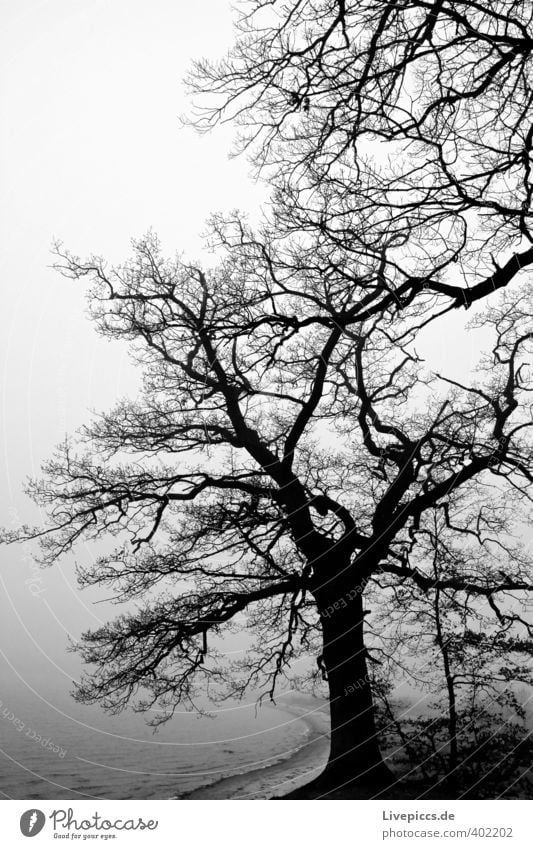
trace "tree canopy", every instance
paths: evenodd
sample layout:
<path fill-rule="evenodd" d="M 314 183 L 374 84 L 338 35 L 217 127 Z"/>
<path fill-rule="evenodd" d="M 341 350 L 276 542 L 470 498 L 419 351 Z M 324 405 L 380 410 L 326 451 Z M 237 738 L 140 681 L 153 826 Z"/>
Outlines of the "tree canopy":
<path fill-rule="evenodd" d="M 331 773 L 335 779 L 376 778 L 380 764 L 367 650 L 390 658 L 395 616 L 417 628 L 420 599 L 429 600 L 434 636 L 445 604 L 462 610 L 466 631 L 479 631 L 480 605 L 487 605 L 495 634 L 516 640 L 508 651 L 529 654 L 531 626 L 523 601 L 533 588 L 533 572 L 520 536 L 531 502 L 532 299 L 525 278 L 532 261 L 530 160 L 532 137 L 530 8 L 526 3 L 398 2 L 349 3 L 342 0 L 301 0 L 267 3 L 248 0 L 233 53 L 218 63 L 198 62 L 191 81 L 204 106 L 195 120 L 203 130 L 220 120 L 236 120 L 273 194 L 261 224 L 253 228 L 242 213 L 211 218 L 209 243 L 216 259 L 203 265 L 165 258 L 154 235 L 133 242 L 133 258 L 113 269 L 97 256 L 84 260 L 57 246 L 57 266 L 67 277 L 92 281 L 88 296 L 92 319 L 104 337 L 127 340 L 143 374 L 142 393 L 99 416 L 59 449 L 29 493 L 49 510 L 50 527 L 23 530 L 6 538 L 42 538 L 45 563 L 67 553 L 82 539 L 116 538 L 115 549 L 80 571 L 81 585 L 112 585 L 119 599 L 137 606 L 82 638 L 81 653 L 93 669 L 77 696 L 118 711 L 139 694 L 141 709 L 158 705 L 163 721 L 182 703 L 193 704 L 197 691 L 242 693 L 249 684 L 273 693 L 278 679 L 301 653 L 319 654 L 317 670 L 328 680 L 332 721 Z M 472 306 L 471 331 L 490 343 L 474 375 L 435 374 L 417 352 L 424 333 L 445 333 L 450 312 Z M 239 670 L 226 662 L 212 638 L 244 623 L 257 639 Z M 528 680 L 521 663 L 507 680 Z M 362 598 L 376 600 L 368 611 Z"/>

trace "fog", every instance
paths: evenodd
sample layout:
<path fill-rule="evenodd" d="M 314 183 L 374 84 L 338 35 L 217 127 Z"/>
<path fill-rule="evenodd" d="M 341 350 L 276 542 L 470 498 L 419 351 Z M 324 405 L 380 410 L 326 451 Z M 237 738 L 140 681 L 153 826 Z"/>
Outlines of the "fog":
<path fill-rule="evenodd" d="M 229 4 L 215 0 L 196 5 L 166 2 L 60 0 L 2 3 L 1 60 L 1 247 L 3 331 L 0 337 L 0 361 L 2 368 L 2 467 L 1 506 L 2 524 L 37 523 L 43 518 L 22 491 L 25 478 L 39 474 L 39 466 L 57 443 L 87 420 L 90 411 L 107 409 L 119 396 L 135 394 L 138 379 L 124 347 L 98 338 L 86 315 L 83 288 L 59 276 L 52 268 L 51 243 L 56 238 L 81 256 L 95 252 L 116 262 L 128 257 L 130 239 L 154 228 L 167 251 L 183 250 L 188 256 L 199 256 L 203 245 L 199 235 L 211 210 L 255 207 L 262 190 L 250 181 L 244 160 L 227 160 L 232 137 L 228 128 L 202 138 L 178 122 L 188 106 L 182 79 L 193 56 L 222 54 L 232 40 Z M 67 639 L 110 615 L 109 604 L 93 604 L 106 596 L 105 590 L 81 593 L 76 586 L 72 556 L 53 569 L 42 571 L 33 564 L 31 545 L 0 549 L 2 592 L 2 680 L 5 687 L 33 688 L 65 704 L 72 679 L 79 671 L 78 658 L 66 650 Z"/>
<path fill-rule="evenodd" d="M 39 465 L 62 439 L 86 421 L 92 410 L 105 410 L 121 396 L 135 394 L 138 379 L 124 346 L 99 339 L 86 316 L 83 288 L 62 278 L 52 268 L 51 241 L 58 239 L 80 256 L 96 251 L 116 263 L 128 255 L 130 240 L 152 228 L 160 235 L 165 251 L 183 250 L 191 258 L 202 254 L 201 232 L 209 212 L 235 208 L 256 210 L 266 189 L 252 182 L 244 159 L 228 159 L 233 129 L 225 126 L 206 138 L 181 125 L 178 117 L 189 108 L 182 81 L 192 57 L 221 55 L 232 41 L 230 4 L 212 0 L 197 5 L 155 0 L 149 4 L 138 0 L 48 0 L 20 0 L 2 4 L 1 59 L 1 135 L 0 164 L 3 190 L 1 220 L 2 305 L 5 318 L 0 343 L 2 374 L 2 454 L 1 515 L 5 525 L 38 524 L 43 518 L 22 491 L 25 478 L 39 474 Z M 57 706 L 70 705 L 71 680 L 80 674 L 79 658 L 66 650 L 68 641 L 117 611 L 106 601 L 106 589 L 78 591 L 72 556 L 45 572 L 34 565 L 31 545 L 0 548 L 2 603 L 0 664 L 4 691 L 18 692 L 17 699 L 33 699 L 33 690 Z M 449 329 L 435 340 L 428 332 L 420 350 L 434 368 L 464 371 L 474 364 L 479 344 L 463 332 L 465 315 L 455 313 L 440 325 Z M 79 557 L 92 557 L 94 552 L 80 548 Z M 231 649 L 239 652 L 239 641 L 233 640 Z"/>

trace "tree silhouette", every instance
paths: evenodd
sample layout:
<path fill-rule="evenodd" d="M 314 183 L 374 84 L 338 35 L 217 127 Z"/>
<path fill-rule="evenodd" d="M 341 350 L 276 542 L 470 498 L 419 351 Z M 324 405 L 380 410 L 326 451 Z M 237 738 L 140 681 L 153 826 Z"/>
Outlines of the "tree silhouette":
<path fill-rule="evenodd" d="M 275 187 L 273 225 L 275 234 L 299 232 L 309 250 L 291 255 L 289 263 L 310 264 L 309 273 L 363 283 L 369 303 L 353 302 L 351 314 L 339 316 L 340 323 L 383 309 L 418 298 L 422 289 L 449 297 L 448 306 L 465 307 L 506 284 L 533 261 L 531 230 L 531 149 L 533 130 L 531 76 L 532 10 L 526 2 L 465 3 L 452 0 L 445 2 L 350 2 L 346 0 L 297 0 L 293 2 L 250 0 L 244 6 L 235 47 L 222 62 L 198 61 L 188 80 L 198 104 L 192 123 L 204 132 L 220 121 L 234 120 L 241 127 L 240 146 L 252 153 L 251 160 Z"/>
<path fill-rule="evenodd" d="M 453 492 L 473 490 L 490 475 L 509 490 L 506 499 L 529 498 L 529 389 L 524 358 L 531 349 L 527 293 L 520 291 L 477 320 L 496 328 L 495 362 L 486 365 L 474 387 L 439 380 L 445 391 L 434 390 L 412 348 L 418 332 L 409 328 L 409 317 L 359 322 L 358 333 L 336 326 L 287 332 L 259 285 L 250 285 L 251 273 L 241 249 L 210 272 L 161 258 L 155 238 L 136 242 L 133 260 L 111 271 L 95 258 L 85 262 L 63 252 L 62 271 L 74 277 L 91 276 L 90 304 L 100 332 L 107 336 L 131 340 L 144 373 L 143 396 L 136 402 L 125 401 L 87 427 L 80 437 L 87 450 L 78 454 L 66 443 L 29 489 L 35 500 L 49 508 L 52 522 L 43 539 L 45 561 L 66 553 L 81 537 L 94 541 L 106 533 L 120 537 L 116 550 L 80 574 L 82 584 L 113 584 L 122 600 L 141 598 L 141 608 L 83 636 L 83 656 L 96 670 L 78 690 L 79 698 L 119 710 L 142 688 L 141 707 L 158 704 L 167 718 L 181 701 L 192 701 L 196 690 L 232 676 L 220 656 L 210 654 L 209 639 L 248 608 L 260 640 L 235 688 L 267 683 L 271 691 L 293 656 L 320 627 L 324 638 L 320 663 L 329 682 L 332 734 L 327 780 L 337 783 L 359 778 L 372 785 L 389 778 L 379 752 L 364 634 L 366 586 L 388 574 L 393 585 L 409 580 L 419 589 L 485 597 L 501 621 L 529 629 L 527 621 L 504 606 L 507 594 L 533 589 L 526 559 L 514 558 L 505 574 L 469 559 L 436 577 L 410 560 L 410 546 L 427 532 L 424 517 L 438 506 L 453 533 L 473 534 L 479 544 L 490 545 L 493 512 L 479 509 L 475 523 L 454 513 Z M 26 538 L 42 533 L 28 528 Z"/>
<path fill-rule="evenodd" d="M 429 576 L 433 574 L 435 587 L 424 591 L 409 582 L 391 587 L 385 574 L 371 604 L 379 606 L 379 617 L 367 639 L 371 655 L 379 662 L 378 673 L 386 688 L 375 686 L 380 716 L 382 746 L 394 752 L 396 761 L 405 765 L 404 774 L 421 781 L 420 792 L 458 796 L 528 794 L 530 789 L 531 735 L 526 723 L 527 694 L 532 683 L 530 625 L 515 629 L 512 615 L 524 612 L 507 599 L 508 616 L 502 615 L 497 596 L 486 598 L 440 587 L 440 581 L 458 569 L 488 578 L 492 573 L 493 581 L 510 572 L 509 565 L 522 561 L 523 568 L 528 571 L 528 555 L 513 540 L 511 510 L 495 498 L 488 502 L 486 494 L 481 487 L 476 497 L 457 489 L 454 495 L 454 514 L 469 518 L 460 534 L 449 522 L 445 511 L 437 508 L 409 553 Z M 421 702 L 403 705 L 399 694 L 407 682 L 414 688 Z M 481 543 L 477 533 L 480 512 L 492 534 Z"/>
<path fill-rule="evenodd" d="M 58 246 L 58 266 L 67 277 L 92 280 L 88 304 L 101 334 L 130 342 L 143 374 L 142 395 L 94 419 L 76 440 L 61 446 L 29 493 L 49 510 L 51 526 L 6 535 L 6 539 L 42 537 L 44 560 L 51 563 L 80 541 L 116 536 L 116 549 L 79 573 L 82 585 L 113 585 L 120 600 L 138 600 L 135 610 L 82 637 L 81 652 L 94 669 L 78 690 L 78 698 L 120 711 L 134 697 L 142 710 L 157 705 L 163 722 L 180 703 L 193 704 L 198 691 L 242 693 L 248 685 L 272 692 L 295 658 L 323 641 L 317 665 L 329 684 L 332 750 L 320 787 L 364 786 L 380 790 L 392 780 L 379 749 L 367 643 L 377 627 L 384 646 L 389 634 L 365 599 L 392 600 L 406 586 L 469 606 L 473 597 L 487 602 L 499 626 L 530 634 L 522 600 L 533 588 L 529 558 L 516 550 L 501 572 L 496 558 L 478 554 L 507 539 L 489 502 L 504 498 L 520 521 L 532 496 L 530 391 L 531 295 L 517 280 L 533 261 L 529 229 L 531 116 L 529 9 L 524 3 L 491 3 L 491 9 L 457 2 L 359 3 L 293 0 L 287 4 L 251 2 L 234 53 L 217 66 L 198 64 L 192 85 L 218 102 L 197 120 L 202 128 L 230 114 L 244 123 L 244 146 L 257 152 L 261 172 L 272 184 L 272 203 L 261 225 L 253 229 L 241 214 L 212 218 L 210 243 L 217 259 L 210 268 L 164 259 L 154 235 L 134 242 L 132 259 L 113 269 L 97 256 L 84 261 Z M 476 304 L 471 325 L 491 336 L 492 352 L 465 381 L 427 371 L 415 345 L 424 332 L 448 328 L 447 313 Z M 453 538 L 473 539 L 479 551 L 470 557 L 443 559 L 437 574 L 422 549 L 436 512 Z M 240 670 L 227 663 L 215 638 L 245 625 L 258 637 Z M 479 492 L 491 492 L 480 506 Z"/>

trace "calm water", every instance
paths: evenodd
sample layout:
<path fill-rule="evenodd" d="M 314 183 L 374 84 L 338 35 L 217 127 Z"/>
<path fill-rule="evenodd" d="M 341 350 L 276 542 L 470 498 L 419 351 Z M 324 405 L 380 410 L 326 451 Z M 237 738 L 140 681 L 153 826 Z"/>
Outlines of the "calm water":
<path fill-rule="evenodd" d="M 226 705 L 212 719 L 182 712 L 155 734 L 146 725 L 142 716 L 129 712 L 116 717 L 105 716 L 99 710 L 67 702 L 64 706 L 49 706 L 40 698 L 23 691 L 0 692 L 0 756 L 2 760 L 0 792 L 4 798 L 40 799 L 95 798 L 171 798 L 229 776 L 270 765 L 290 757 L 294 750 L 305 742 L 308 732 L 306 723 L 282 710 L 283 696 L 277 709 L 268 705 L 256 711 L 255 703 Z"/>
<path fill-rule="evenodd" d="M 27 689 L 4 686 L 0 691 L 0 798 L 37 799 L 74 799 L 79 798 L 126 799 L 173 798 L 229 777 L 272 765 L 288 759 L 309 740 L 309 723 L 295 715 L 296 710 L 316 711 L 318 701 L 302 694 L 287 693 L 280 696 L 277 708 L 266 704 L 257 710 L 255 702 L 226 704 L 211 717 L 181 713 L 155 733 L 147 726 L 142 715 L 129 712 L 111 718 L 97 708 L 80 705 L 43 685 L 36 695 Z M 524 698 L 528 713 L 528 727 L 533 729 L 533 699 Z"/>

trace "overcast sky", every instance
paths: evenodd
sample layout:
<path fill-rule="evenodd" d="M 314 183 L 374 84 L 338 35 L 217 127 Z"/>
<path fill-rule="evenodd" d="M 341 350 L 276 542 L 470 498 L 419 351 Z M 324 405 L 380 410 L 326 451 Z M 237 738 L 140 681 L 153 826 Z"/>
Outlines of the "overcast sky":
<path fill-rule="evenodd" d="M 98 338 L 86 316 L 82 287 L 60 277 L 50 268 L 52 239 L 59 238 L 77 254 L 100 253 L 115 262 L 128 256 L 130 239 L 154 228 L 168 253 L 178 249 L 197 258 L 202 248 L 198 237 L 211 210 L 256 207 L 261 190 L 248 179 L 245 161 L 228 161 L 231 129 L 200 138 L 177 119 L 188 107 L 182 80 L 192 57 L 221 55 L 232 42 L 231 11 L 225 0 L 203 0 L 202 4 L 171 0 L 24 0 L 0 3 L 1 125 L 0 161 L 2 196 L 0 219 L 3 323 L 0 345 L 2 400 L 2 524 L 38 521 L 39 515 L 22 493 L 23 478 L 38 473 L 39 464 L 62 438 L 87 420 L 89 409 L 106 410 L 118 397 L 135 391 L 136 380 L 123 347 Z M 75 585 L 72 559 L 67 558 L 60 568 L 41 573 L 31 564 L 31 550 L 19 547 L 0 550 L 2 599 L 1 640 L 9 661 L 28 682 L 66 693 L 79 661 L 65 650 L 67 635 L 95 625 L 106 609 L 92 604 L 91 593 L 79 593 Z"/>

